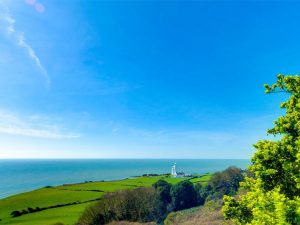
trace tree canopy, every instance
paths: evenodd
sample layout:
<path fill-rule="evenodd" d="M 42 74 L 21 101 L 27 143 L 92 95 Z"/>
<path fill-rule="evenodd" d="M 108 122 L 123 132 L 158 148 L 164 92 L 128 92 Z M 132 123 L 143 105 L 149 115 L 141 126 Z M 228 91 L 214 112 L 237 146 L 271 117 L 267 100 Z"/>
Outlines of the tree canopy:
<path fill-rule="evenodd" d="M 223 210 L 226 219 L 232 219 L 239 224 L 251 224 L 260 225 L 262 224 L 275 225 L 300 224 L 300 80 L 299 76 L 285 76 L 281 74 L 277 76 L 277 82 L 271 86 L 265 85 L 267 94 L 282 92 L 288 94 L 288 100 L 282 103 L 280 107 L 286 111 L 285 115 L 278 118 L 275 122 L 275 126 L 267 131 L 268 134 L 278 136 L 278 140 L 262 140 L 253 146 L 258 149 L 252 158 L 252 164 L 249 168 L 255 177 L 249 177 L 241 184 L 247 191 L 246 195 L 239 196 L 238 200 L 229 196 L 224 197 L 225 204 Z"/>
<path fill-rule="evenodd" d="M 182 181 L 172 186 L 171 191 L 171 195 L 173 206 L 173 208 L 175 211 L 184 209 L 196 206 L 197 204 L 197 194 L 195 189 L 193 185 L 190 181 Z"/>

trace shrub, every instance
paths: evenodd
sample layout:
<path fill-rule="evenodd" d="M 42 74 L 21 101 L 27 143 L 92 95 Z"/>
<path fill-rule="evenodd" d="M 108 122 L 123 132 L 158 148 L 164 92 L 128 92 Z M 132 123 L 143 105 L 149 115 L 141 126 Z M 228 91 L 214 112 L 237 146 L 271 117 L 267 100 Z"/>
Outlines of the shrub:
<path fill-rule="evenodd" d="M 155 209 L 156 213 L 155 213 L 157 218 L 155 219 L 159 222 L 162 222 L 160 221 L 164 220 L 167 215 L 171 210 L 172 206 L 171 205 L 171 201 L 172 201 L 170 193 L 172 185 L 167 182 L 163 180 L 160 180 L 153 184 L 153 186 L 155 189 Z"/>
<path fill-rule="evenodd" d="M 22 210 L 21 214 L 24 215 L 22 214 L 27 214 L 30 213 L 26 210 Z"/>
<path fill-rule="evenodd" d="M 197 195 L 197 203 L 198 205 L 202 205 L 204 204 L 207 197 L 211 192 L 210 185 L 209 187 L 206 185 L 204 186 L 199 183 L 198 182 L 195 186 L 195 188 Z"/>
<path fill-rule="evenodd" d="M 197 194 L 193 184 L 189 181 L 182 181 L 172 186 L 171 191 L 171 195 L 173 208 L 175 211 L 193 207 L 197 205 Z"/>
<path fill-rule="evenodd" d="M 210 179 L 209 184 L 212 188 L 212 192 L 210 194 L 210 198 L 208 199 L 219 199 L 223 197 L 225 195 L 235 195 L 239 187 L 240 182 L 244 180 L 244 176 L 242 170 L 236 167 L 230 167 L 225 170 L 221 172 L 217 172 L 213 174 L 212 178 Z"/>
<path fill-rule="evenodd" d="M 155 198 L 155 192 L 154 188 L 144 188 L 139 188 L 128 190 L 124 190 L 113 193 L 106 194 L 102 200 L 93 205 L 86 209 L 80 218 L 77 224 L 80 225 L 98 225 L 105 224 L 111 221 L 116 220 L 116 221 L 123 220 L 143 222 L 153 221 L 156 218 L 155 213 L 155 208 L 154 204 Z"/>
<path fill-rule="evenodd" d="M 34 209 L 30 207 L 28 207 L 27 210 L 29 213 L 35 212 L 35 209 Z"/>
<path fill-rule="evenodd" d="M 17 217 L 22 215 L 22 213 L 20 211 L 16 210 L 10 213 L 12 214 L 9 214 L 13 217 Z"/>

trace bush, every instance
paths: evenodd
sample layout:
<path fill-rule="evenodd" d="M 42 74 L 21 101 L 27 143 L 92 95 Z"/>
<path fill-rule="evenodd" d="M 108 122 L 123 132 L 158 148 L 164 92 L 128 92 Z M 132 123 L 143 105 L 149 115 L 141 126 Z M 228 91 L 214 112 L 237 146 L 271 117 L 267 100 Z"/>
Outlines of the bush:
<path fill-rule="evenodd" d="M 123 190 L 118 192 L 106 194 L 103 199 L 94 205 L 86 209 L 80 218 L 77 224 L 80 225 L 98 225 L 105 224 L 114 220 L 118 221 L 122 220 L 144 222 L 152 221 L 156 219 L 155 212 L 155 188 L 141 188 L 143 187 L 135 189 L 127 190 Z"/>
<path fill-rule="evenodd" d="M 166 221 L 170 222 L 174 220 L 173 216 L 178 216 L 178 213 L 173 213 L 171 212 L 190 208 L 207 203 L 205 207 L 207 212 L 210 207 L 213 211 L 217 211 L 218 217 L 220 213 L 219 207 L 222 203 L 221 198 L 226 193 L 234 194 L 239 187 L 239 183 L 243 178 L 242 170 L 234 167 L 230 167 L 224 171 L 215 174 L 210 182 L 206 185 L 196 184 L 195 186 L 188 180 L 182 181 L 172 186 L 172 185 L 164 180 L 160 180 L 153 184 L 151 188 L 140 187 L 135 189 L 125 190 L 107 194 L 98 202 L 85 210 L 78 222 L 77 225 L 96 225 L 106 224 L 115 221 L 144 222 L 156 221 L 159 225 L 167 217 Z M 212 211 L 210 215 L 216 215 Z M 207 201 L 211 199 L 215 201 Z"/>
<path fill-rule="evenodd" d="M 171 195 L 173 208 L 175 211 L 193 207 L 197 205 L 197 194 L 193 184 L 189 181 L 182 181 L 172 186 L 171 191 Z"/>
<path fill-rule="evenodd" d="M 26 210 L 22 210 L 21 214 L 24 215 L 22 214 L 27 214 L 30 213 Z"/>
<path fill-rule="evenodd" d="M 22 215 L 23 214 L 19 211 L 15 210 L 16 211 L 11 212 L 11 216 L 13 217 L 17 217 Z"/>
<path fill-rule="evenodd" d="M 195 188 L 197 195 L 197 203 L 198 205 L 202 205 L 204 204 L 206 199 L 209 194 L 211 194 L 211 190 L 212 190 L 211 186 L 206 185 L 204 186 L 199 183 L 198 182 L 195 186 Z"/>
<path fill-rule="evenodd" d="M 171 211 L 172 207 L 171 203 L 172 201 L 170 193 L 172 185 L 167 182 L 163 180 L 160 180 L 153 184 L 153 186 L 155 189 L 155 208 L 156 214 L 155 212 L 157 219 L 156 217 L 157 222 L 159 222 L 163 221 L 169 212 Z"/>
<path fill-rule="evenodd" d="M 35 212 L 35 209 L 34 209 L 30 207 L 28 207 L 27 210 L 29 213 Z"/>
<path fill-rule="evenodd" d="M 208 184 L 209 185 L 211 186 L 212 190 L 209 199 L 219 199 L 223 197 L 225 195 L 235 195 L 239 187 L 240 182 L 244 180 L 244 176 L 242 170 L 236 167 L 230 167 L 225 170 L 221 172 L 217 172 L 213 175 Z"/>

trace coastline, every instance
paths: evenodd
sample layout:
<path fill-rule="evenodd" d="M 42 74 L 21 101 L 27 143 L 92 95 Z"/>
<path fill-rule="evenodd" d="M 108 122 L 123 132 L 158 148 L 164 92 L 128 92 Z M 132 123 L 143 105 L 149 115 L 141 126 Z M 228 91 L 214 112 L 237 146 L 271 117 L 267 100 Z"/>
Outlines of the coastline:
<path fill-rule="evenodd" d="M 161 174 L 170 173 L 172 164 L 176 162 L 178 166 L 178 170 L 190 174 L 196 173 L 201 174 L 209 172 L 214 172 L 223 170 L 229 166 L 236 166 L 245 169 L 250 164 L 250 160 L 208 159 L 194 159 L 190 160 L 182 159 L 142 159 L 132 159 L 116 160 L 110 159 L 74 160 L 52 160 L 48 159 L 44 160 L 29 160 L 0 160 L 0 178 L 2 182 L 0 189 L 0 199 L 21 193 L 30 191 L 48 186 L 58 186 L 64 184 L 82 183 L 86 181 L 91 181 L 95 182 L 100 181 L 114 181 L 126 179 L 144 174 L 148 174 L 152 173 Z"/>

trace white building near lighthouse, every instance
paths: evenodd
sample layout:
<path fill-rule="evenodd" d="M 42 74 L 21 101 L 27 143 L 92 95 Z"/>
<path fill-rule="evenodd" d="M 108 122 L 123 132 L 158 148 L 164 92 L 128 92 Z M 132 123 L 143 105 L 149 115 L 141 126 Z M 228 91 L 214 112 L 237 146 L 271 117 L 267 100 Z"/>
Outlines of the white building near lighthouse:
<path fill-rule="evenodd" d="M 174 163 L 173 167 L 172 165 L 171 173 L 171 177 L 176 178 L 181 177 L 185 177 L 186 176 L 184 172 L 177 172 L 176 163 Z"/>

